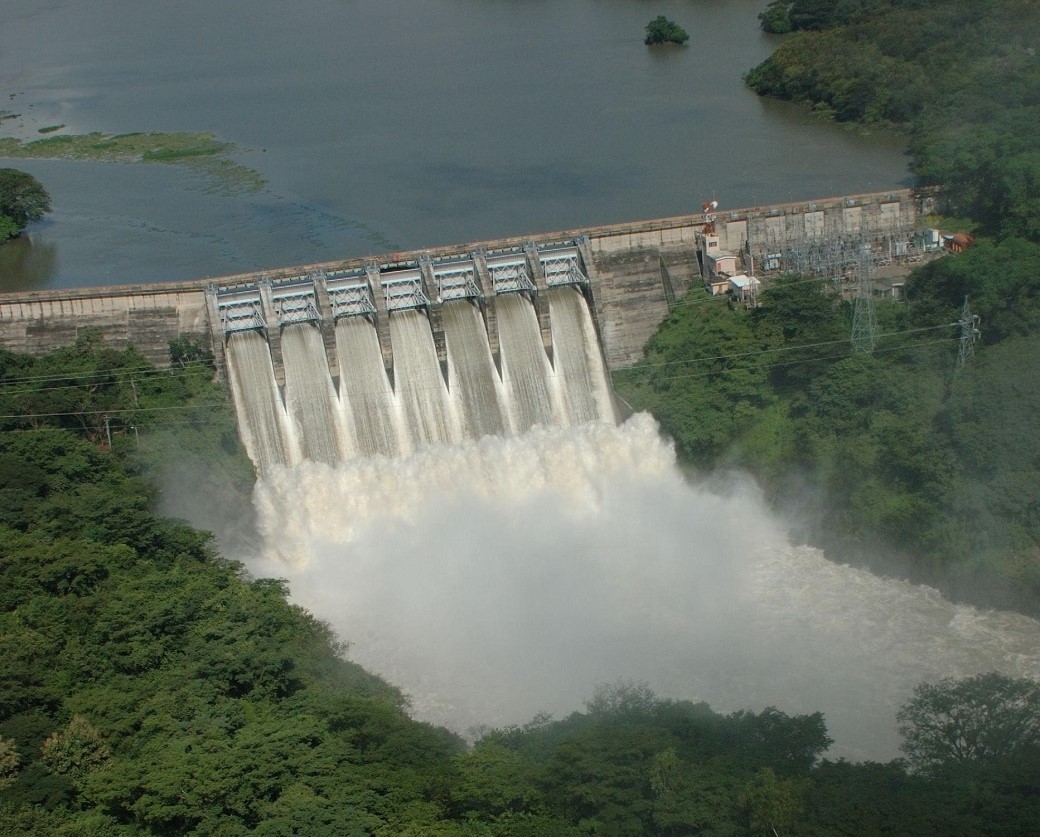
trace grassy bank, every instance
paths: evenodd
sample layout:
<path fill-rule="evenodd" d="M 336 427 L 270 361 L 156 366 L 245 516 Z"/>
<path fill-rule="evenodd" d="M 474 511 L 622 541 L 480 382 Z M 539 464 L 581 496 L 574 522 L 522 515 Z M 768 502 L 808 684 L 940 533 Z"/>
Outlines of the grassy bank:
<path fill-rule="evenodd" d="M 264 186 L 266 181 L 257 171 L 234 161 L 232 157 L 238 150 L 234 144 L 220 140 L 208 133 L 132 133 L 115 135 L 91 133 L 78 135 L 56 135 L 28 142 L 11 137 L 0 137 L 0 157 L 23 159 L 66 159 L 108 162 L 157 163 L 186 166 L 205 176 L 209 180 L 208 190 L 230 194 L 256 192 Z"/>

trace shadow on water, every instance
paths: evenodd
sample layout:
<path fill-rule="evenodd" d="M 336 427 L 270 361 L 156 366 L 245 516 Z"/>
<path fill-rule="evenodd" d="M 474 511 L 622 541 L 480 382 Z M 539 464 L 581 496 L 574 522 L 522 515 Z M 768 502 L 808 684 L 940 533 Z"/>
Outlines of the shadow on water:
<path fill-rule="evenodd" d="M 57 244 L 34 242 L 31 235 L 23 235 L 0 245 L 0 293 L 19 290 L 36 290 L 47 286 L 55 273 L 57 261 Z"/>

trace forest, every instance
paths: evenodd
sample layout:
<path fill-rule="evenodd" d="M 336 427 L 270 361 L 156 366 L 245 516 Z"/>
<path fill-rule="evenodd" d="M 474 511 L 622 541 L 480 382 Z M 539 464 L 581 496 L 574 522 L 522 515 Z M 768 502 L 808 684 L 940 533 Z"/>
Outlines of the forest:
<path fill-rule="evenodd" d="M 1040 139 L 1034 127 L 1040 123 L 1040 60 L 1036 54 L 1040 34 L 1040 6 L 1028 0 L 775 0 L 760 16 L 767 31 L 793 31 L 767 60 L 747 73 L 746 82 L 756 93 L 801 103 L 825 117 L 862 128 L 894 128 L 907 134 L 913 172 L 923 184 L 942 185 L 947 211 L 973 219 L 983 231 L 995 235 L 1040 239 Z"/>

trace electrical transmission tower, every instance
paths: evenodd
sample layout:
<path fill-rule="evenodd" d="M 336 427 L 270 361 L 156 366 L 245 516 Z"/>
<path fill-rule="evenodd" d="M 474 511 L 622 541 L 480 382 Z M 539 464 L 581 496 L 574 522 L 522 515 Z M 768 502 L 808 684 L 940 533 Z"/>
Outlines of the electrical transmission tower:
<path fill-rule="evenodd" d="M 876 341 L 877 329 L 875 302 L 870 279 L 872 264 L 872 257 L 868 244 L 860 248 L 856 293 L 854 298 L 851 343 L 853 351 L 868 354 L 873 353 Z"/>
<path fill-rule="evenodd" d="M 957 365 L 958 371 L 974 356 L 974 345 L 981 333 L 979 329 L 980 317 L 971 313 L 967 295 L 957 324 L 961 328 Z"/>

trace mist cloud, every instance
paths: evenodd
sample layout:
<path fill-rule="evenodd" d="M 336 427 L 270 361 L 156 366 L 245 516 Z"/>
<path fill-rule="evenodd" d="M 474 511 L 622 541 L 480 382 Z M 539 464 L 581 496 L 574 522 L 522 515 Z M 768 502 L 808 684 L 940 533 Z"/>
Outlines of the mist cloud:
<path fill-rule="evenodd" d="M 268 474 L 254 496 L 265 544 L 266 556 L 251 567 L 258 574 L 288 577 L 294 599 L 330 623 L 351 646 L 350 656 L 411 694 L 416 716 L 463 731 L 472 725 L 522 723 L 541 710 L 561 715 L 580 708 L 598 683 L 625 678 L 647 681 L 661 696 L 706 700 L 719 711 L 775 705 L 788 712 L 824 711 L 839 755 L 887 760 L 897 754 L 894 713 L 919 681 L 995 669 L 1040 678 L 1040 624 L 1018 615 L 984 613 L 948 603 L 932 590 L 888 580 L 830 562 L 814 549 L 792 547 L 752 486 L 738 483 L 725 493 L 685 483 L 652 418 L 640 414 L 618 429 L 603 423 L 427 449 L 405 460 L 373 458 L 330 466 L 308 463 Z"/>

